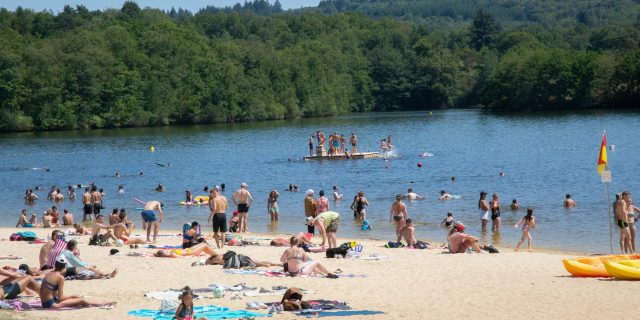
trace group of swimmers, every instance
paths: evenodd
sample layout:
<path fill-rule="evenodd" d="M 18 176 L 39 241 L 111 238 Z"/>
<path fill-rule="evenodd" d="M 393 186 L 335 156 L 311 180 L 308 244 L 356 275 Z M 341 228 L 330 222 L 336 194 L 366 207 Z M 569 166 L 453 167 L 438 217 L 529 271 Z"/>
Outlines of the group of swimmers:
<path fill-rule="evenodd" d="M 356 135 L 352 131 L 349 141 L 352 148 L 350 153 L 346 147 L 347 138 L 342 134 L 338 135 L 340 134 L 334 132 L 335 133 L 329 134 L 328 141 L 327 141 L 329 146 L 328 155 L 350 155 L 358 152 L 357 149 L 358 139 Z M 317 145 L 324 149 L 326 137 L 323 131 L 317 130 L 315 137 L 317 140 Z M 311 135 L 309 139 L 309 150 L 310 156 L 314 156 L 314 135 Z"/>

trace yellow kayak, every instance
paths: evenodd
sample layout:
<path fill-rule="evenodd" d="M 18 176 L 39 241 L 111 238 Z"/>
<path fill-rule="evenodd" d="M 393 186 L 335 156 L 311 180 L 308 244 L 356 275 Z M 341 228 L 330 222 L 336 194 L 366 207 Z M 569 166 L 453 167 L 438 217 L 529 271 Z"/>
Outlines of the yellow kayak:
<path fill-rule="evenodd" d="M 605 262 L 627 260 L 633 260 L 640 259 L 640 255 L 635 254 L 633 255 L 610 255 L 604 256 L 584 257 L 569 259 L 564 259 L 563 262 L 565 269 L 574 276 L 579 277 L 610 277 L 610 276 L 606 269 L 604 264 Z"/>
<path fill-rule="evenodd" d="M 617 279 L 624 280 L 640 280 L 640 260 L 623 260 L 619 261 L 615 261 L 605 262 L 605 267 L 610 276 L 612 276 Z"/>

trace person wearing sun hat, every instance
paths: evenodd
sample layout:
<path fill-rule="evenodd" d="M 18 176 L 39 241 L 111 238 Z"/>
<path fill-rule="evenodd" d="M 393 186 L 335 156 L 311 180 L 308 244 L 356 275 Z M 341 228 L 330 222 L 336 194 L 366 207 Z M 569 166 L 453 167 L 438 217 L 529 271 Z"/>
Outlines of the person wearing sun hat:
<path fill-rule="evenodd" d="M 313 197 L 314 193 L 314 189 L 310 189 L 306 191 L 306 196 L 304 202 L 305 217 L 315 217 L 316 215 L 315 201 Z M 308 233 L 313 234 L 314 234 L 315 228 L 313 225 L 307 225 L 308 231 Z"/>
<path fill-rule="evenodd" d="M 465 253 L 470 246 L 475 252 L 480 253 L 486 253 L 479 247 L 478 242 L 478 238 L 472 236 L 464 233 L 465 227 L 463 223 L 457 222 L 454 226 L 450 232 L 448 237 L 449 247 L 451 253 Z"/>

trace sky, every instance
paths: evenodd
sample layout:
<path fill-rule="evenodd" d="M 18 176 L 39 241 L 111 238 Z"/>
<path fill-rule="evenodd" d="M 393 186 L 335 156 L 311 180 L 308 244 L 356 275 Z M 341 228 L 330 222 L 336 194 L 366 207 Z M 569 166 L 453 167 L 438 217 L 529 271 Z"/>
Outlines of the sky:
<path fill-rule="evenodd" d="M 74 6 L 82 4 L 90 10 L 102 10 L 108 8 L 121 8 L 125 0 L 118 0 L 114 1 L 106 0 L 81 0 L 77 1 L 73 0 L 1 0 L 0 6 L 10 10 L 14 10 L 19 6 L 37 11 L 48 10 L 55 12 L 61 11 L 66 4 Z M 201 8 L 211 5 L 219 7 L 231 6 L 239 2 L 244 4 L 244 0 L 190 0 L 186 1 L 170 0 L 134 0 L 142 8 L 148 7 L 169 10 L 173 7 L 187 9 L 193 12 L 197 11 Z M 284 9 L 291 9 L 312 6 L 317 6 L 320 0 L 280 0 Z M 271 4 L 276 0 L 270 0 Z"/>

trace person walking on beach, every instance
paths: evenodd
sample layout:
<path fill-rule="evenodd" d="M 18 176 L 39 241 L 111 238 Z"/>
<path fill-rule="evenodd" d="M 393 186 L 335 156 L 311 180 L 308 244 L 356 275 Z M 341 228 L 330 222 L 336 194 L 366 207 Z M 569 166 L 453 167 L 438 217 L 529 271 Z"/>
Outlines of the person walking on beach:
<path fill-rule="evenodd" d="M 358 139 L 356 135 L 352 132 L 351 135 L 350 139 L 350 143 L 352 147 L 352 153 L 357 153 L 357 145 Z"/>
<path fill-rule="evenodd" d="M 81 221 L 87 221 L 86 216 L 87 218 L 87 214 L 92 222 L 93 219 L 93 210 L 91 202 L 91 195 L 89 190 L 91 190 L 89 188 L 85 188 L 85 192 L 82 196 L 83 212 L 83 220 Z"/>
<path fill-rule="evenodd" d="M 522 236 L 515 249 L 516 253 L 527 238 L 528 241 L 528 251 L 532 253 L 532 238 L 530 233 L 531 229 L 536 228 L 536 225 L 534 216 L 534 212 L 532 208 L 527 208 L 527 214 L 519 222 L 515 224 L 515 228 L 518 228 L 518 225 L 522 225 Z"/>
<path fill-rule="evenodd" d="M 310 156 L 313 156 L 313 135 L 311 135 L 309 139 L 309 148 Z"/>
<path fill-rule="evenodd" d="M 365 207 L 369 205 L 368 201 L 364 196 L 364 192 L 360 191 L 357 195 L 352 204 L 351 207 L 356 213 L 356 219 L 362 222 L 362 221 L 366 220 L 366 209 Z"/>
<path fill-rule="evenodd" d="M 620 247 L 623 254 L 629 253 L 633 253 L 633 247 L 631 242 L 631 238 L 629 220 L 629 215 L 628 215 L 631 197 L 630 193 L 627 191 L 623 191 L 620 199 L 615 206 L 615 214 L 617 221 L 617 225 L 620 229 Z"/>
<path fill-rule="evenodd" d="M 278 204 L 278 200 L 279 194 L 274 188 L 270 193 L 268 199 L 268 213 L 269 213 L 271 217 L 271 221 L 278 221 L 279 209 Z"/>
<path fill-rule="evenodd" d="M 163 219 L 163 213 L 162 209 L 163 205 L 158 201 L 149 201 L 144 204 L 143 210 L 141 214 L 143 220 L 143 224 L 146 224 L 146 241 L 149 242 L 156 243 L 159 229 L 159 223 L 161 223 Z M 154 231 L 153 241 L 150 240 L 150 233 L 153 225 Z M 158 219 L 155 214 L 157 210 L 159 217 Z"/>
<path fill-rule="evenodd" d="M 489 211 L 490 207 L 486 199 L 486 197 L 487 193 L 483 191 L 480 194 L 480 198 L 478 203 L 478 207 L 480 210 L 480 216 L 482 229 L 482 233 L 487 231 L 487 226 L 489 215 Z"/>
<path fill-rule="evenodd" d="M 396 195 L 396 201 L 392 205 L 390 209 L 390 215 L 389 224 L 392 220 L 392 218 L 395 223 L 396 230 L 397 242 L 400 242 L 402 237 L 402 233 L 405 223 L 405 221 L 409 218 L 408 215 L 405 204 L 402 201 L 402 195 Z"/>
<path fill-rule="evenodd" d="M 240 232 L 248 232 L 248 212 L 253 200 L 251 194 L 248 190 L 248 185 L 243 182 L 238 190 L 232 195 L 232 199 L 233 203 L 237 205 L 237 209 L 239 213 L 240 225 L 239 223 Z"/>
<path fill-rule="evenodd" d="M 576 206 L 576 202 L 572 199 L 570 194 L 566 194 L 564 202 L 564 207 L 567 208 L 572 208 Z"/>
<path fill-rule="evenodd" d="M 217 247 L 221 249 L 223 248 L 226 238 L 227 227 L 226 216 L 226 211 L 228 207 L 228 202 L 226 198 L 219 192 L 220 188 L 216 185 L 210 194 L 209 200 L 211 211 L 210 215 L 208 219 L 209 223 L 211 223 L 213 227 L 214 237 Z"/>
<path fill-rule="evenodd" d="M 304 209 L 306 218 L 310 217 L 315 218 L 316 214 L 316 204 L 314 199 L 313 198 L 314 190 L 310 189 L 305 193 L 307 194 L 304 201 Z M 307 233 L 314 234 L 315 229 L 313 225 L 307 225 L 308 231 L 309 232 Z"/>
<path fill-rule="evenodd" d="M 492 227 L 492 232 L 495 233 L 499 233 L 500 231 L 501 218 L 500 217 L 500 208 L 499 197 L 497 193 L 493 193 L 492 200 L 490 204 L 491 213 Z"/>
<path fill-rule="evenodd" d="M 91 197 L 92 211 L 94 215 L 100 214 L 100 209 L 101 211 L 103 201 L 101 192 L 99 192 L 95 186 L 91 189 Z"/>

